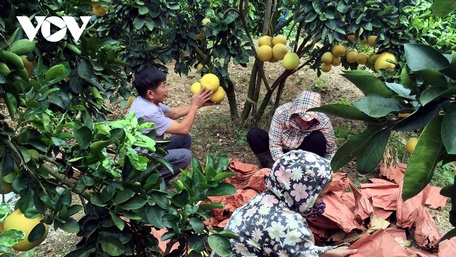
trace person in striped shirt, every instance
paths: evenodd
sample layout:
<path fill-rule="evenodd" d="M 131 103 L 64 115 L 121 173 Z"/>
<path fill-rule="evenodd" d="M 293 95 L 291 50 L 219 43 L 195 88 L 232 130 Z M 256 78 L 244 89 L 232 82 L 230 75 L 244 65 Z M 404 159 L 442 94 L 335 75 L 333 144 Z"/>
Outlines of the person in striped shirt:
<path fill-rule="evenodd" d="M 305 90 L 294 101 L 286 103 L 278 107 L 273 116 L 268 132 L 258 127 L 254 127 L 250 129 L 247 135 L 247 140 L 251 149 L 257 157 L 262 167 L 272 167 L 272 164 L 284 154 L 289 151 L 299 149 L 315 153 L 329 160 L 331 160 L 337 150 L 334 134 L 334 131 L 328 116 L 321 112 L 309 111 L 312 108 L 319 107 L 321 102 L 321 97 L 319 93 Z"/>

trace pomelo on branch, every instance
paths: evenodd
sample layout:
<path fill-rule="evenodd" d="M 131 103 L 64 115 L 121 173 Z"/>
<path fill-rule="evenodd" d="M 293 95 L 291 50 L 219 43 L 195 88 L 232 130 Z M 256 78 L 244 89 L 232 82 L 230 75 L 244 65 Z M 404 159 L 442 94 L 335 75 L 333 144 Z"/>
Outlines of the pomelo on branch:
<path fill-rule="evenodd" d="M 418 138 L 416 137 L 411 137 L 411 139 L 410 137 L 406 143 L 406 149 L 409 153 L 413 153 L 415 149 L 416 145 L 418 141 Z"/>
<path fill-rule="evenodd" d="M 276 61 L 278 60 L 282 60 L 288 51 L 286 45 L 285 45 L 281 43 L 276 43 L 278 44 L 275 44 L 272 50 L 273 50 L 273 57 Z"/>
<path fill-rule="evenodd" d="M 358 53 L 356 56 L 355 61 L 359 64 L 366 64 L 368 61 L 368 55 L 365 53 Z"/>
<path fill-rule="evenodd" d="M 339 57 L 333 57 L 333 59 L 331 63 L 332 66 L 339 66 L 341 63 L 341 58 Z"/>
<path fill-rule="evenodd" d="M 287 40 L 285 36 L 281 34 L 274 36 L 272 40 L 272 44 L 274 45 L 278 44 L 282 44 L 287 45 Z"/>
<path fill-rule="evenodd" d="M 216 75 L 211 73 L 204 74 L 200 81 L 201 87 L 205 87 L 211 89 L 212 92 L 216 92 L 216 91 L 219 87 L 220 83 L 219 79 Z"/>
<path fill-rule="evenodd" d="M 368 37 L 367 41 L 369 41 L 366 43 L 372 47 L 376 47 L 376 43 L 377 37 L 376 35 L 372 35 Z"/>
<path fill-rule="evenodd" d="M 381 55 L 374 53 L 372 53 L 369 57 L 369 63 L 371 64 L 375 64 L 376 59 Z"/>
<path fill-rule="evenodd" d="M 321 62 L 325 64 L 330 64 L 332 62 L 333 58 L 333 54 L 330 52 L 326 52 L 322 55 L 321 60 Z"/>
<path fill-rule="evenodd" d="M 260 47 L 259 47 L 257 51 L 257 56 L 260 60 L 264 62 L 268 61 L 272 58 L 273 54 L 273 52 L 272 48 L 268 45 L 264 45 Z"/>
<path fill-rule="evenodd" d="M 351 53 L 350 51 L 347 55 L 346 53 L 346 59 L 348 63 L 354 63 L 356 62 L 356 58 L 358 54 L 357 52 L 353 51 Z"/>
<path fill-rule="evenodd" d="M 325 72 L 329 72 L 331 69 L 332 65 L 330 64 L 323 63 L 320 68 L 321 70 L 321 71 Z"/>
<path fill-rule="evenodd" d="M 343 45 L 339 44 L 334 46 L 333 47 L 331 51 L 334 56 L 339 57 L 344 55 L 345 53 L 345 47 Z"/>
<path fill-rule="evenodd" d="M 266 45 L 266 46 L 270 46 L 272 45 L 272 41 L 270 36 L 265 35 L 265 36 L 260 37 L 258 40 L 258 46 L 260 47 Z"/>
<path fill-rule="evenodd" d="M 284 57 L 282 63 L 285 69 L 290 70 L 292 70 L 298 67 L 300 63 L 300 59 L 298 55 L 294 52 L 288 52 Z"/>
<path fill-rule="evenodd" d="M 43 224 L 39 226 L 44 226 L 44 232 L 42 236 L 37 240 L 33 242 L 28 241 L 29 236 L 34 228 L 39 225 L 44 216 L 39 216 L 35 218 L 31 219 L 27 218 L 19 209 L 17 209 L 6 217 L 3 223 L 3 229 L 6 230 L 16 229 L 25 233 L 25 238 L 17 243 L 17 244 L 13 246 L 14 249 L 20 251 L 27 251 L 35 247 L 41 243 L 46 237 L 48 233 L 48 225 Z"/>
<path fill-rule="evenodd" d="M 210 101 L 214 102 L 215 103 L 220 103 L 225 97 L 225 92 L 223 88 L 221 87 L 219 87 L 211 96 Z"/>
<path fill-rule="evenodd" d="M 392 53 L 388 52 L 383 52 L 385 53 L 380 54 L 376 60 L 374 66 L 376 72 L 377 72 L 381 69 L 385 69 L 387 73 L 388 72 L 392 72 L 394 69 L 397 63 L 396 57 Z"/>
<path fill-rule="evenodd" d="M 190 90 L 192 95 L 196 94 L 197 93 L 201 90 L 201 83 L 199 82 L 194 82 L 191 86 Z"/>

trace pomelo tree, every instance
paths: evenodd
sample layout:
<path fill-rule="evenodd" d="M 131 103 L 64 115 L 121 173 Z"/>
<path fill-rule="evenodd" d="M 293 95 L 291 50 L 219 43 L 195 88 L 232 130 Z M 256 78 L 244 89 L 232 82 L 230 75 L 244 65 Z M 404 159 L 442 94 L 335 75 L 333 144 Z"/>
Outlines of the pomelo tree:
<path fill-rule="evenodd" d="M 194 159 L 191 171 L 186 171 L 167 189 L 157 169 L 159 165 L 171 168 L 161 157 L 147 158 L 134 150 L 137 146 L 159 154 L 166 152 L 153 140 L 155 132 L 145 135 L 141 131 L 154 125 L 136 120 L 133 113 L 110 122 L 106 118 L 111 111 L 107 106 L 126 99 L 132 90 L 128 85 L 134 71 L 146 65 L 164 65 L 171 59 L 176 60 L 178 68 L 186 67 L 184 51 L 189 50 L 179 45 L 178 33 L 171 33 L 166 29 L 173 24 L 179 24 L 187 18 L 182 16 L 178 4 L 160 1 L 88 1 L 23 1 L 3 1 L 0 10 L 0 97 L 2 101 L 2 114 L 0 118 L 0 178 L 7 184 L 11 183 L 13 192 L 19 197 L 14 206 L 29 218 L 44 216 L 43 223 L 80 236 L 81 240 L 68 256 L 200 256 L 212 250 L 227 253 L 229 232 L 218 232 L 204 223 L 211 215 L 211 210 L 222 205 L 210 202 L 208 196 L 232 194 L 236 188 L 222 181 L 233 174 L 227 171 L 228 158 L 208 156 L 204 167 Z M 0 234 L 2 256 L 15 256 L 7 251 L 25 237 L 21 231 L 9 230 Z M 77 41 L 67 29 L 54 22 L 68 16 L 81 27 L 83 16 L 89 16 L 90 22 Z M 37 30 L 36 37 L 30 42 L 16 16 L 26 16 Z M 27 238 L 31 242 L 41 239 L 45 232 L 41 223 L 33 228 Z M 40 21 L 54 16 L 50 31 L 37 27 Z M 166 250 L 158 249 L 158 239 L 169 240 Z M 67 33 L 54 43 L 48 36 L 63 32 Z M 151 50 L 155 42 L 169 42 L 155 52 Z M 167 230 L 161 238 L 157 238 L 150 232 L 154 230 Z M 2 221 L 8 213 L 9 208 L 2 206 L 0 216 Z M 73 217 L 81 211 L 85 215 L 78 221 Z M 73 199 L 74 194 L 81 199 L 77 203 Z M 0 192 L 6 189 L 1 183 Z"/>
<path fill-rule="evenodd" d="M 359 173 L 368 173 L 374 170 L 382 159 L 387 145 L 393 131 L 416 132 L 420 135 L 416 146 L 410 157 L 405 174 L 402 197 L 404 201 L 418 194 L 433 180 L 437 165 L 449 163 L 456 161 L 456 118 L 454 98 L 456 91 L 456 47 L 444 53 L 432 46 L 415 43 L 408 43 L 403 45 L 405 58 L 396 69 L 396 74 L 390 74 L 386 77 L 377 76 L 369 72 L 360 70 L 343 72 L 342 76 L 348 79 L 363 92 L 365 96 L 349 104 L 331 104 L 319 107 L 314 110 L 354 120 L 364 121 L 368 126 L 362 133 L 355 135 L 342 145 L 332 160 L 331 165 L 333 169 L 337 170 L 355 158 Z M 450 223 L 456 227 L 456 188 L 454 182 L 441 190 L 441 194 L 451 199 L 452 208 L 449 214 Z M 432 7 L 436 14 L 443 15 L 453 12 L 456 7 L 456 1 L 435 1 Z M 456 228 L 446 234 L 440 241 L 456 236 Z"/>

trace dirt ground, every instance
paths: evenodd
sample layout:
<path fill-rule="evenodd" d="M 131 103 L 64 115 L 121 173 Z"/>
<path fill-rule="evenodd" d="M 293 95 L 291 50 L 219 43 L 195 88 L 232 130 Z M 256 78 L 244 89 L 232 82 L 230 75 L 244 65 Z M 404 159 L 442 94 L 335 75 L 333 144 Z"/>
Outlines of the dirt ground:
<path fill-rule="evenodd" d="M 241 162 L 259 164 L 250 150 L 244 138 L 249 127 L 242 127 L 230 120 L 228 100 L 224 100 L 220 105 L 205 107 L 199 110 L 194 125 L 191 130 L 193 141 L 192 150 L 194 155 L 203 165 L 208 154 L 225 155 L 231 158 L 240 160 Z M 295 96 L 303 90 L 317 90 L 321 93 L 323 105 L 337 100 L 344 99 L 351 101 L 362 96 L 361 91 L 339 74 L 343 71 L 337 67 L 317 78 L 316 71 L 302 69 L 288 79 L 282 99 L 282 103 L 293 100 Z M 167 83 L 170 89 L 169 98 L 166 103 L 170 106 L 176 106 L 190 102 L 190 85 L 199 79 L 201 75 L 194 69 L 187 76 L 174 73 L 172 64 L 170 64 L 167 79 Z M 35 256 L 63 256 L 72 249 L 78 240 L 77 236 L 60 231 L 55 231 L 51 228 L 49 235 L 44 243 L 35 249 Z M 230 67 L 230 75 L 235 82 L 238 107 L 240 112 L 246 99 L 246 92 L 250 74 L 251 66 L 245 68 L 238 65 Z M 452 228 L 448 221 L 448 212 L 450 208 L 448 203 L 447 207 L 442 210 L 432 211 L 436 218 L 437 223 L 441 232 L 445 232 Z M 355 132 L 361 131 L 363 124 L 334 117 L 330 117 L 334 128 L 341 126 Z M 347 172 L 350 178 L 356 183 L 365 183 L 370 175 L 362 176 L 357 173 L 352 162 L 338 172 Z M 280 63 L 265 63 L 265 69 L 269 80 L 273 81 L 281 72 L 283 68 Z M 112 109 L 114 113 L 108 119 L 115 119 L 125 114 L 127 110 L 115 105 Z"/>

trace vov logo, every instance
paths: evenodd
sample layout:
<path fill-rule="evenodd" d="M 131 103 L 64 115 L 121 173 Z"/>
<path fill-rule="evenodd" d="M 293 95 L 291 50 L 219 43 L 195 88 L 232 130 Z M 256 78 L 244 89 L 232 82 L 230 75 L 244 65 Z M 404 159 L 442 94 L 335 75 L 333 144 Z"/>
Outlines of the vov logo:
<path fill-rule="evenodd" d="M 32 42 L 40 29 L 43 36 L 47 41 L 52 42 L 57 42 L 64 38 L 67 33 L 67 28 L 74 39 L 77 42 L 85 29 L 89 21 L 91 16 L 81 16 L 79 17 L 82 22 L 82 26 L 79 27 L 78 23 L 74 17 L 70 16 L 61 16 L 63 17 L 53 16 L 48 17 L 44 16 L 34 16 L 37 23 L 36 28 L 32 23 L 30 19 L 26 16 L 17 16 L 17 18 L 28 38 Z M 51 24 L 59 28 L 59 30 L 51 34 Z"/>

